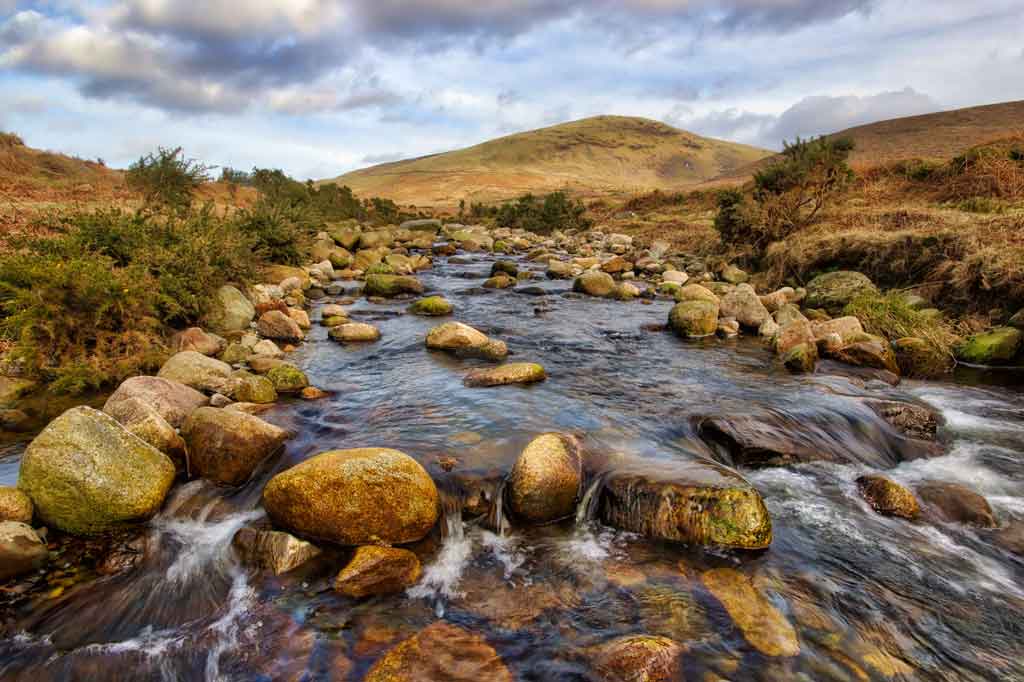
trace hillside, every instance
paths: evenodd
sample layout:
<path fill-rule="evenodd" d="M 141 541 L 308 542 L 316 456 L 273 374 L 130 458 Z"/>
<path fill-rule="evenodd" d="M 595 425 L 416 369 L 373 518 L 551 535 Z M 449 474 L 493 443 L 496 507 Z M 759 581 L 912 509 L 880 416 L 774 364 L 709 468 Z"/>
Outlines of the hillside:
<path fill-rule="evenodd" d="M 507 199 L 529 191 L 541 192 L 567 188 L 590 195 L 658 189 L 670 190 L 691 186 L 745 165 L 765 156 L 769 152 L 748 146 L 701 137 L 649 119 L 615 116 L 599 116 L 500 138 L 465 149 L 370 167 L 340 176 L 334 181 L 348 185 L 360 196 L 385 196 L 401 204 L 452 205 L 464 198 L 467 202 Z"/>

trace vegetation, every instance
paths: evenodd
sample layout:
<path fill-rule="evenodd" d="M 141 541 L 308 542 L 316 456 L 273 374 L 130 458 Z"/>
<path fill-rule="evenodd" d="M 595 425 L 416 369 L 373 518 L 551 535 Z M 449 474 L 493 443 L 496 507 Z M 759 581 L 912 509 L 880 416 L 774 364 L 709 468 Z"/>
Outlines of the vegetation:
<path fill-rule="evenodd" d="M 171 149 L 161 147 L 154 153 L 150 153 L 142 157 L 130 166 L 126 174 L 126 180 L 129 186 L 141 194 L 146 204 L 152 207 L 167 208 L 182 211 L 190 207 L 196 190 L 205 182 L 209 181 L 209 172 L 212 168 L 192 159 L 185 158 L 182 147 Z"/>
<path fill-rule="evenodd" d="M 584 216 L 586 208 L 580 201 L 569 198 L 566 193 L 559 191 L 540 197 L 529 194 L 524 195 L 514 202 L 505 203 L 496 210 L 495 216 L 496 224 L 502 227 L 522 229 L 540 234 L 549 234 L 555 230 L 585 230 L 590 228 L 592 222 Z"/>

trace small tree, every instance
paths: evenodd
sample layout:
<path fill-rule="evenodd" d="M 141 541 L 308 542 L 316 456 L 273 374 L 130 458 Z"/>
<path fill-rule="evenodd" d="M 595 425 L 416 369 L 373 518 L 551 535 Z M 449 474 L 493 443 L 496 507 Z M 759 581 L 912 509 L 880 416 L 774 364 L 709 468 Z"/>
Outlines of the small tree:
<path fill-rule="evenodd" d="M 210 179 L 208 173 L 212 168 L 192 159 L 185 158 L 181 147 L 170 149 L 159 147 L 157 152 L 145 155 L 129 167 L 126 177 L 129 186 L 141 193 L 147 205 L 170 208 L 181 211 L 188 209 L 191 205 L 195 190 L 203 183 Z"/>

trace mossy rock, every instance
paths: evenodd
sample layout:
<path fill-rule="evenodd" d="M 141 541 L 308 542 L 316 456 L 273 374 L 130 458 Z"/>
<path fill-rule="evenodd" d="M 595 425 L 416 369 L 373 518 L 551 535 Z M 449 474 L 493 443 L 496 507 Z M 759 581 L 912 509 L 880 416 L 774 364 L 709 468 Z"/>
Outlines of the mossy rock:
<path fill-rule="evenodd" d="M 793 374 L 814 373 L 817 355 L 817 350 L 813 343 L 801 343 L 791 348 L 783 357 L 783 362 L 785 366 Z"/>
<path fill-rule="evenodd" d="M 865 294 L 874 294 L 878 292 L 877 288 L 866 275 L 854 271 L 838 271 L 820 275 L 807 284 L 807 295 L 803 303 L 806 308 L 822 308 L 832 315 L 841 314 L 846 305 L 858 297 Z"/>
<path fill-rule="evenodd" d="M 383 262 L 369 266 L 364 274 L 369 275 L 388 275 L 395 274 L 395 270 L 390 264 Z"/>
<path fill-rule="evenodd" d="M 994 365 L 1012 362 L 1018 355 L 1024 342 L 1024 332 L 1014 327 L 998 327 L 973 336 L 957 349 L 957 358 L 966 363 L 982 365 Z"/>
<path fill-rule="evenodd" d="M 350 319 L 346 316 L 331 316 L 321 320 L 321 325 L 327 328 L 333 328 L 350 322 Z"/>
<path fill-rule="evenodd" d="M 423 316 L 443 316 L 450 315 L 453 310 L 453 306 L 447 299 L 442 296 L 432 296 L 420 299 L 411 304 L 409 308 L 410 313 Z"/>
<path fill-rule="evenodd" d="M 464 379 L 464 384 L 468 387 L 491 387 L 515 384 L 529 384 L 544 381 L 547 377 L 545 370 L 541 365 L 534 363 L 510 363 L 491 369 L 483 369 L 471 371 Z"/>
<path fill-rule="evenodd" d="M 371 296 L 392 297 L 407 293 L 412 294 L 421 294 L 424 290 L 423 284 L 413 276 L 404 276 L 380 274 L 366 276 L 363 293 L 367 297 Z"/>
<path fill-rule="evenodd" d="M 891 344 L 902 375 L 917 378 L 933 378 L 947 373 L 953 368 L 953 361 L 951 357 L 923 339 L 914 337 L 907 337 L 896 340 Z"/>
<path fill-rule="evenodd" d="M 518 277 L 518 267 L 514 262 L 500 260 L 493 263 L 490 274 L 493 277 L 503 273 L 513 278 Z"/>
<path fill-rule="evenodd" d="M 298 393 L 310 385 L 306 374 L 293 365 L 287 364 L 282 364 L 272 368 L 267 372 L 266 377 L 272 383 L 275 390 L 279 393 Z"/>
<path fill-rule="evenodd" d="M 916 519 L 920 514 L 920 509 L 917 499 L 910 490 L 886 477 L 879 475 L 865 475 L 858 478 L 856 482 L 859 492 L 875 511 L 882 515 L 899 517 L 907 519 Z"/>
<path fill-rule="evenodd" d="M 33 504 L 28 495 L 23 491 L 11 486 L 0 486 L 0 522 L 12 521 L 27 524 L 31 524 L 33 516 Z"/>
<path fill-rule="evenodd" d="M 689 300 L 678 304 L 671 309 L 669 316 L 669 325 L 672 330 L 684 338 L 689 338 L 710 336 L 716 333 L 718 321 L 719 309 L 719 304 L 704 300 Z"/>
<path fill-rule="evenodd" d="M 278 397 L 274 385 L 266 376 L 256 375 L 246 371 L 237 371 L 232 374 L 230 382 L 230 397 L 240 402 L 259 404 L 269 404 L 275 402 Z"/>

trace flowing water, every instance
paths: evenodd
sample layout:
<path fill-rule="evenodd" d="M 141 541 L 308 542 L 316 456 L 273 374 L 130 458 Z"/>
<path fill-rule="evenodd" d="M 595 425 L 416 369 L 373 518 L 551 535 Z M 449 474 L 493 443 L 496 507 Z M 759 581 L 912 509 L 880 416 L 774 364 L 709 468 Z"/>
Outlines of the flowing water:
<path fill-rule="evenodd" d="M 359 680 L 388 647 L 441 618 L 483 636 L 518 680 L 592 680 L 587 649 L 621 634 L 659 634 L 683 643 L 686 680 L 1024 680 L 1024 560 L 1000 547 L 993 532 L 957 524 L 885 518 L 870 510 L 853 483 L 862 472 L 879 471 L 908 486 L 929 479 L 966 483 L 986 496 L 1003 526 L 1024 520 L 1024 396 L 1011 387 L 905 382 L 898 387 L 827 373 L 794 377 L 756 340 L 685 342 L 652 327 L 665 321 L 671 302 L 644 305 L 563 296 L 569 282 L 532 282 L 550 291 L 546 297 L 477 289 L 492 261 L 481 255 L 467 263 L 438 262 L 421 280 L 456 304 L 457 318 L 507 342 L 515 359 L 541 362 L 551 378 L 534 387 L 465 388 L 461 376 L 484 363 L 430 352 L 423 347 L 424 334 L 439 320 L 402 314 L 407 302 L 354 304 L 351 316 L 380 326 L 383 340 L 364 346 L 339 346 L 318 325 L 292 359 L 332 396 L 315 402 L 284 401 L 262 416 L 296 433 L 284 452 L 239 490 L 193 482 L 179 487 L 144 533 L 144 561 L 129 573 L 88 580 L 17 610 L 0 642 L 0 680 L 200 679 L 219 680 Z M 559 431 L 580 435 L 587 453 L 674 462 L 717 454 L 697 435 L 695 417 L 755 417 L 768 435 L 784 435 L 822 453 L 822 461 L 742 472 L 763 494 L 774 523 L 774 542 L 768 551 L 746 555 L 659 543 L 600 525 L 596 512 L 601 478 L 587 487 L 576 518 L 541 528 L 522 528 L 501 512 L 502 479 L 525 444 L 540 432 Z M 435 534 L 413 547 L 425 565 L 421 582 L 404 594 L 356 602 L 336 595 L 330 586 L 346 555 L 334 550 L 286 576 L 275 577 L 237 564 L 229 543 L 237 528 L 264 520 L 259 498 L 268 477 L 320 451 L 367 446 L 395 447 L 420 460 L 435 477 L 445 500 L 445 514 Z M 774 658 L 759 654 L 700 580 L 702 571 L 730 566 L 751 577 L 754 586 L 796 629 L 800 650 L 796 657 Z M 873 397 L 929 405 L 944 416 L 947 453 L 939 457 L 903 461 L 902 439 L 862 401 Z M 471 493 L 500 503 L 481 517 L 463 513 L 462 498 Z M 0 483 L 14 482 L 18 454 L 0 455 Z M 437 465 L 443 456 L 458 460 L 450 474 Z"/>

